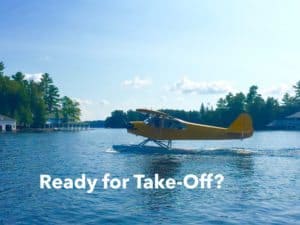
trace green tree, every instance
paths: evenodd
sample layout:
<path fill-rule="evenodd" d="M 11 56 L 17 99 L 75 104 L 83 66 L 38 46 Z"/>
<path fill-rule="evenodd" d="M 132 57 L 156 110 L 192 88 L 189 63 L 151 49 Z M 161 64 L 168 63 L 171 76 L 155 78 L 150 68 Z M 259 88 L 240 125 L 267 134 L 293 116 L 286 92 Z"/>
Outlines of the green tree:
<path fill-rule="evenodd" d="M 48 114 L 54 113 L 58 110 L 59 106 L 59 91 L 57 87 L 53 84 L 53 80 L 52 79 L 48 73 L 46 73 L 42 75 L 42 78 L 40 84 L 41 89 L 43 93 L 44 102 L 45 102 Z"/>
<path fill-rule="evenodd" d="M 246 96 L 246 107 L 247 111 L 250 111 L 252 106 L 253 106 L 254 103 L 256 98 L 261 97 L 258 93 L 258 86 L 254 85 L 252 85 L 249 89 L 249 91 Z"/>
<path fill-rule="evenodd" d="M 282 104 L 283 102 L 281 109 L 281 117 L 285 117 L 291 114 L 300 110 L 297 106 L 295 97 L 290 95 L 289 93 L 285 93 L 282 99 Z"/>
<path fill-rule="evenodd" d="M 31 108 L 33 116 L 33 127 L 43 127 L 46 121 L 46 106 L 43 98 L 43 94 L 38 84 L 32 81 L 31 81 L 29 85 L 30 85 L 30 96 Z"/>
<path fill-rule="evenodd" d="M 0 62 L 0 76 L 3 76 L 5 74 L 3 72 L 5 68 L 4 65 L 4 63 L 2 62 Z"/>
<path fill-rule="evenodd" d="M 13 80 L 16 80 L 14 81 L 24 84 L 28 82 L 25 82 L 25 75 L 21 72 L 17 72 L 16 74 L 12 76 Z"/>
<path fill-rule="evenodd" d="M 263 122 L 265 126 L 266 125 L 278 117 L 280 110 L 280 106 L 278 100 L 272 97 L 268 97 L 265 103 L 264 114 L 265 121 Z"/>
<path fill-rule="evenodd" d="M 80 117 L 81 111 L 79 107 L 79 103 L 73 100 L 66 96 L 64 96 L 61 100 L 62 107 L 61 111 L 63 116 L 63 121 L 67 123 L 70 122 L 76 122 L 80 121 Z"/>
<path fill-rule="evenodd" d="M 110 117 L 107 117 L 104 123 L 105 127 L 116 128 L 124 128 L 126 126 L 128 119 L 127 115 L 124 111 L 120 110 L 116 110 L 112 112 Z"/>
<path fill-rule="evenodd" d="M 282 99 L 282 100 L 284 106 L 289 107 L 293 106 L 294 102 L 294 98 L 292 96 L 291 97 L 289 93 L 285 93 Z"/>
<path fill-rule="evenodd" d="M 216 110 L 211 109 L 206 117 L 206 121 L 213 125 L 228 126 L 241 112 L 245 111 L 245 102 L 246 98 L 244 94 L 241 92 L 240 93 L 236 93 L 234 96 L 232 93 L 228 93 L 225 97 L 226 98 L 220 98 L 217 103 L 217 107 Z"/>
<path fill-rule="evenodd" d="M 201 117 L 203 117 L 204 116 L 206 111 L 205 112 L 205 107 L 203 103 L 201 103 L 200 110 Z"/>
<path fill-rule="evenodd" d="M 130 121 L 140 121 L 145 119 L 145 116 L 142 114 L 132 110 L 128 110 L 127 113 L 127 120 Z"/>
<path fill-rule="evenodd" d="M 30 89 L 28 86 L 28 82 L 24 79 L 25 75 L 20 72 L 17 72 L 16 74 L 12 76 L 13 80 L 10 82 L 13 87 L 15 92 L 13 93 L 12 100 L 10 103 L 11 109 L 12 110 L 11 115 L 17 120 L 19 125 L 25 126 L 30 126 L 33 120 L 32 116 L 33 117 L 30 105 Z"/>
<path fill-rule="evenodd" d="M 299 107 L 300 105 L 300 79 L 293 87 L 295 91 L 295 102 Z"/>

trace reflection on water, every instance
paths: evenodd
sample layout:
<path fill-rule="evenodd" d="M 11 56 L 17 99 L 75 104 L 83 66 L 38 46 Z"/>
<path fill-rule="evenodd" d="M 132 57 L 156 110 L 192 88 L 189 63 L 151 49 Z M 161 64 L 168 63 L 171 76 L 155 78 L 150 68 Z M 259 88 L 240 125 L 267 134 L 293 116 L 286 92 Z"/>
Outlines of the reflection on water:
<path fill-rule="evenodd" d="M 0 216 L 0 224 L 132 224 L 250 224 L 263 224 L 267 223 L 280 224 L 296 224 L 300 219 L 299 215 L 300 207 L 300 151 L 299 132 L 256 132 L 252 138 L 242 141 L 191 141 L 175 142 L 172 151 L 153 146 L 140 148 L 132 143 L 140 143 L 141 138 L 130 135 L 123 130 L 100 129 L 83 132 L 66 133 L 62 132 L 53 133 L 17 134 L 0 134 L 0 164 L 1 170 L 0 203 L 1 207 Z M 186 174 L 220 173 L 225 177 L 221 188 L 187 190 L 183 187 L 177 187 L 172 190 L 161 189 L 147 190 L 137 190 L 133 184 L 127 190 L 104 190 L 98 185 L 94 193 L 89 194 L 81 190 L 39 190 L 39 175 L 43 173 L 63 177 L 77 177 L 84 173 L 90 177 L 100 179 L 107 171 L 115 177 L 130 177 L 134 174 L 144 174 L 152 179 L 156 173 L 165 178 L 171 177 L 181 181 Z"/>
<path fill-rule="evenodd" d="M 111 149 L 108 149 L 111 151 L 112 149 L 118 152 L 123 153 L 144 154 L 165 154 L 169 155 L 186 154 L 212 155 L 250 155 L 255 153 L 253 151 L 241 148 L 203 148 L 199 149 L 185 148 L 176 148 L 168 149 L 157 146 L 149 146 L 129 145 L 113 145 Z"/>
<path fill-rule="evenodd" d="M 182 181 L 183 177 L 187 174 L 191 173 L 198 175 L 203 172 L 214 172 L 212 173 L 223 172 L 219 167 L 226 167 L 226 171 L 229 171 L 234 179 L 232 182 L 236 188 L 241 189 L 240 194 L 240 198 L 243 199 L 250 193 L 256 193 L 257 185 L 252 186 L 251 182 L 246 188 L 239 184 L 245 180 L 250 180 L 254 173 L 254 166 L 253 157 L 256 153 L 253 151 L 241 148 L 204 148 L 200 149 L 176 148 L 169 150 L 156 146 L 123 145 L 114 145 L 113 148 L 116 152 L 123 154 L 144 155 L 150 155 L 147 157 L 143 157 L 140 163 L 142 166 L 143 173 L 147 176 L 153 178 L 156 173 L 160 175 L 163 178 L 175 178 Z M 140 191 L 140 198 L 151 211 L 159 212 L 166 207 L 170 210 L 175 207 L 177 207 L 178 199 L 183 198 L 181 188 L 177 187 L 171 191 L 166 189 L 148 190 Z M 181 173 L 182 160 L 186 164 L 191 165 L 187 173 Z M 211 165 L 210 171 L 207 169 L 207 165 Z M 205 169 L 199 170 L 198 168 L 204 166 Z"/>
<path fill-rule="evenodd" d="M 174 177 L 175 174 L 176 176 L 176 171 L 179 169 L 180 165 L 181 164 L 179 159 L 176 157 L 171 155 L 171 156 L 156 157 L 146 158 L 144 162 L 143 160 L 144 168 L 144 173 L 146 173 L 150 175 L 151 176 L 157 173 L 162 177 L 166 178 L 170 177 Z"/>
<path fill-rule="evenodd" d="M 159 177 L 167 179 L 170 178 L 175 178 L 181 164 L 179 159 L 175 156 L 171 155 L 164 155 L 160 156 L 157 156 L 145 158 L 142 163 L 144 166 L 143 170 L 143 174 L 153 179 L 155 174 L 159 174 Z M 141 197 L 146 204 L 150 210 L 156 210 L 160 211 L 161 207 L 167 207 L 165 206 L 171 207 L 175 205 L 173 201 L 176 201 L 176 197 L 178 190 L 171 191 L 166 189 L 158 189 L 156 190 L 145 190 L 141 192 Z"/>
<path fill-rule="evenodd" d="M 238 170 L 239 169 L 242 173 L 243 171 L 243 175 L 245 175 L 249 176 L 253 174 L 254 170 L 254 165 L 253 158 L 250 156 L 246 156 L 248 157 L 235 157 L 234 160 L 234 164 Z"/>

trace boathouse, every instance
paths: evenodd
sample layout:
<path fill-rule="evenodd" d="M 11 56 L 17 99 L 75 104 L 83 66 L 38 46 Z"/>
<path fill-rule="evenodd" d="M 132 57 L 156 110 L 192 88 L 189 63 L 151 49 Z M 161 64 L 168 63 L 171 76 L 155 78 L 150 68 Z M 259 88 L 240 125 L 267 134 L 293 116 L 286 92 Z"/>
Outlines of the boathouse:
<path fill-rule="evenodd" d="M 16 129 L 16 120 L 11 118 L 4 115 L 1 115 L 0 113 L 0 132 L 11 131 L 15 131 Z"/>
<path fill-rule="evenodd" d="M 280 120 L 275 120 L 271 122 L 271 123 L 267 125 L 268 128 L 273 129 L 293 130 L 300 130 L 300 111 L 299 111 Z"/>

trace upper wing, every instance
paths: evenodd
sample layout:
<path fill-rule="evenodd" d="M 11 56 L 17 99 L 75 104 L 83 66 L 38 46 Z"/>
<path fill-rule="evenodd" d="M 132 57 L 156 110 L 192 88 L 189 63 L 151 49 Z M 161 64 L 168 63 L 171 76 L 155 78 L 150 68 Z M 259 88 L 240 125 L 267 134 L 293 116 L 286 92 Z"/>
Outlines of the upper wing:
<path fill-rule="evenodd" d="M 154 110 L 146 109 L 136 109 L 136 111 L 141 113 L 144 114 L 152 116 L 155 116 L 165 118 L 173 118 L 173 117 L 166 113 Z"/>

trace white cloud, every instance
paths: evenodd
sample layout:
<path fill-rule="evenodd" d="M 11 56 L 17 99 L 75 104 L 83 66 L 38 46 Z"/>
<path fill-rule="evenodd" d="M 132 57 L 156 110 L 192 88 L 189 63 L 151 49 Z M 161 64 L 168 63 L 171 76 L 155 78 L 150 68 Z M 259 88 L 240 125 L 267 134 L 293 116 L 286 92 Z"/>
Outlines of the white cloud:
<path fill-rule="evenodd" d="M 48 55 L 44 55 L 46 56 L 41 56 L 39 59 L 42 61 L 47 62 L 51 60 L 52 58 Z"/>
<path fill-rule="evenodd" d="M 131 80 L 126 80 L 121 84 L 124 86 L 132 87 L 138 89 L 138 88 L 142 88 L 148 86 L 152 84 L 152 81 L 148 79 L 143 79 L 138 76 L 135 77 Z"/>
<path fill-rule="evenodd" d="M 103 98 L 100 102 L 101 105 L 109 105 L 110 103 L 108 100 L 104 99 Z"/>
<path fill-rule="evenodd" d="M 218 94 L 227 93 L 231 91 L 233 91 L 233 89 L 229 83 L 224 81 L 206 82 L 201 82 L 193 81 L 186 77 L 183 77 L 183 78 L 174 84 L 169 90 L 174 91 L 180 92 L 184 94 L 194 93 L 201 94 Z"/>
<path fill-rule="evenodd" d="M 77 101 L 80 105 L 81 113 L 81 117 L 79 118 L 83 121 L 90 120 L 94 120 L 105 119 L 110 113 L 112 111 L 116 108 L 114 108 L 111 107 L 111 103 L 107 100 L 106 99 L 98 100 L 92 99 L 94 100 L 89 99 L 77 98 L 73 98 L 71 99 Z"/>
<path fill-rule="evenodd" d="M 25 75 L 25 78 L 24 79 L 29 81 L 33 80 L 32 81 L 36 82 L 40 82 L 42 77 L 43 73 L 34 73 L 32 74 L 28 73 L 23 74 Z"/>
<path fill-rule="evenodd" d="M 166 102 L 168 98 L 166 97 L 168 96 L 163 95 L 159 97 L 161 98 L 160 99 L 164 102 Z"/>
<path fill-rule="evenodd" d="M 82 121 L 89 120 L 94 120 L 105 119 L 106 117 L 113 109 L 111 109 L 109 101 L 105 99 L 99 100 L 94 100 L 78 98 L 71 98 L 76 101 L 80 104 L 81 114 L 81 119 Z"/>
<path fill-rule="evenodd" d="M 99 105 L 103 106 L 111 104 L 110 103 L 108 100 L 104 99 L 103 99 L 99 101 L 95 101 L 87 99 L 75 98 L 72 99 L 76 101 L 81 105 Z"/>
<path fill-rule="evenodd" d="M 293 84 L 278 84 L 280 85 L 276 85 L 269 87 L 271 88 L 266 88 L 262 90 L 262 95 L 266 97 L 268 96 L 281 97 L 286 93 L 292 94 L 293 92 Z"/>
<path fill-rule="evenodd" d="M 179 96 L 175 99 L 180 102 L 184 101 L 184 100 L 183 96 Z"/>
<path fill-rule="evenodd" d="M 77 98 L 73 98 L 73 100 L 74 100 L 80 104 L 81 105 L 92 105 L 93 103 L 93 101 L 86 99 Z"/>

